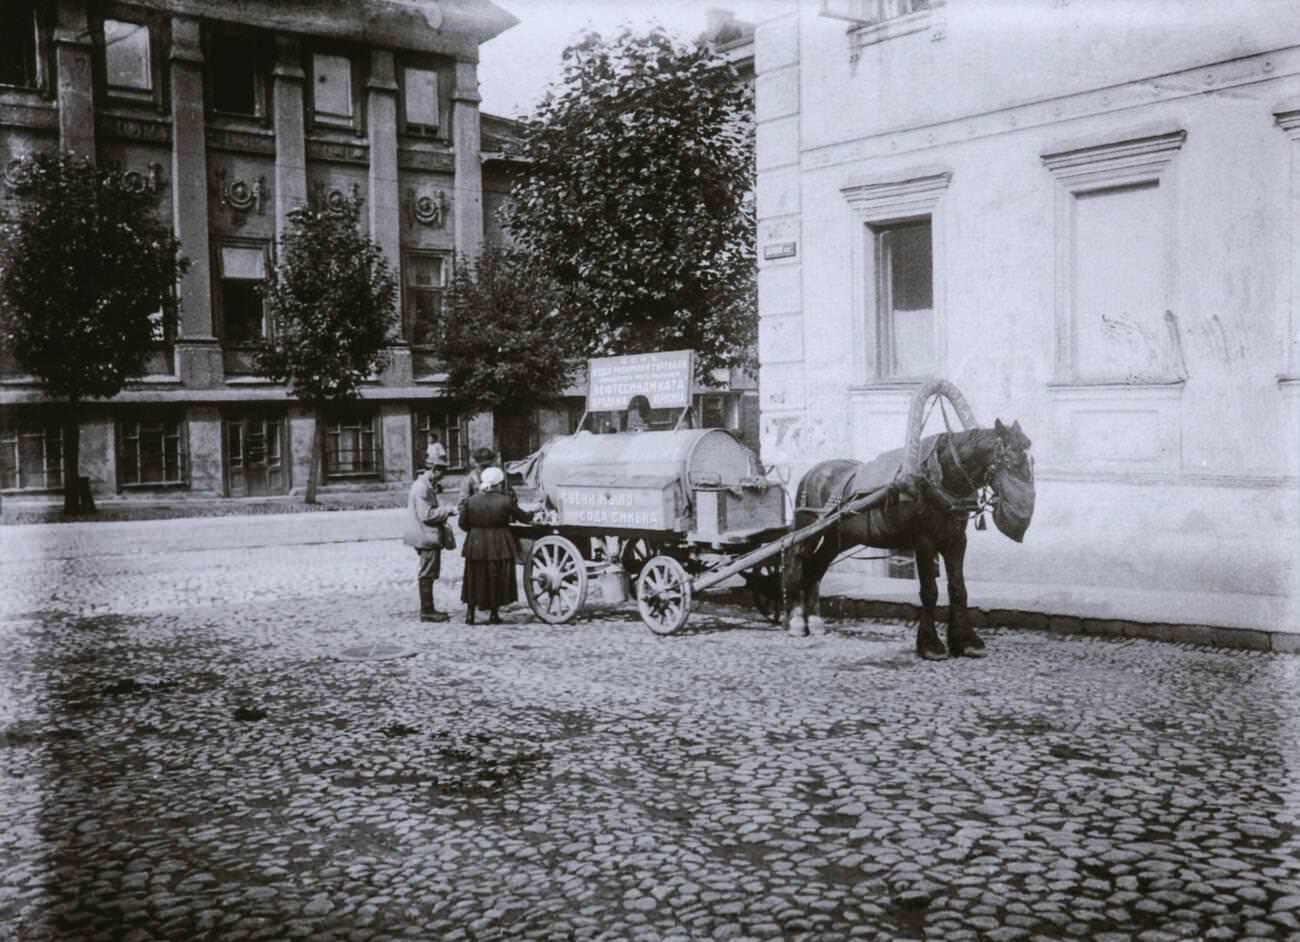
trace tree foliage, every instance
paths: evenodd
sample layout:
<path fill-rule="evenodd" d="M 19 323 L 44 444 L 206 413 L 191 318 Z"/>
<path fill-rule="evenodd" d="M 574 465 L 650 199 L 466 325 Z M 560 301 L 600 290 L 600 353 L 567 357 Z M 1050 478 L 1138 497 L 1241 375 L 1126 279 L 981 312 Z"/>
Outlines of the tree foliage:
<path fill-rule="evenodd" d="M 752 366 L 757 327 L 753 211 L 748 196 L 754 186 L 754 152 L 750 97 L 733 68 L 702 43 L 687 46 L 658 28 L 640 36 L 625 29 L 611 40 L 589 31 L 564 52 L 562 77 L 526 124 L 524 155 L 528 160 L 526 178 L 515 187 L 505 218 L 512 236 L 552 273 L 561 288 L 565 312 L 594 355 L 695 348 L 700 378 L 719 367 Z"/>
<path fill-rule="evenodd" d="M 153 315 L 161 309 L 165 319 L 176 316 L 175 284 L 188 265 L 170 228 L 157 218 L 155 197 L 121 170 L 100 168 L 79 156 L 38 154 L 27 158 L 16 169 L 21 203 L 15 220 L 4 227 L 0 272 L 0 306 L 3 342 L 23 367 L 40 380 L 50 396 L 71 401 L 115 396 L 132 376 L 139 375 L 146 355 L 155 344 Z"/>
<path fill-rule="evenodd" d="M 359 231 L 360 199 L 354 194 L 336 206 L 298 209 L 290 212 L 288 228 L 281 241 L 278 260 L 263 286 L 263 300 L 271 328 L 269 339 L 258 353 L 258 370 L 275 381 L 289 383 L 294 397 L 317 404 L 359 398 L 361 384 L 385 365 L 385 346 L 396 323 L 397 281 L 380 247 Z"/>
<path fill-rule="evenodd" d="M 570 323 L 560 316 L 561 295 L 552 279 L 526 253 L 505 247 L 489 246 L 474 260 L 459 257 L 447 292 L 444 313 L 436 327 L 435 348 L 448 366 L 447 394 L 480 408 L 519 409 L 557 397 L 573 378 L 579 349 Z"/>

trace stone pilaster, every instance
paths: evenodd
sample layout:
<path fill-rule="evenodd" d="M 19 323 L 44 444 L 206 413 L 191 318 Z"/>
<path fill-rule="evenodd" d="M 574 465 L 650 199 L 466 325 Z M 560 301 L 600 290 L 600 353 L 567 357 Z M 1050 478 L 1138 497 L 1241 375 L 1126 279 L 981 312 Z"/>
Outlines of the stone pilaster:
<path fill-rule="evenodd" d="M 805 397 L 806 350 L 802 290 L 802 237 L 800 206 L 800 122 L 799 99 L 800 59 L 798 14 L 793 3 L 783 11 L 779 5 L 771 7 L 772 18 L 758 24 L 755 35 L 755 120 L 757 140 L 757 172 L 756 203 L 759 271 L 758 282 L 761 437 L 763 460 L 791 467 L 808 459 L 809 435 Z"/>
<path fill-rule="evenodd" d="M 91 41 L 85 0 L 61 0 L 58 4 L 56 29 L 54 35 L 59 116 L 60 148 L 92 159 L 96 158 L 94 115 L 93 45 Z"/>
<path fill-rule="evenodd" d="M 191 265 L 180 281 L 181 310 L 177 344 L 177 369 L 183 383 L 190 386 L 207 387 L 220 384 L 223 378 L 220 351 L 214 334 L 211 286 L 203 66 L 199 19 L 188 16 L 174 16 L 171 25 L 170 75 L 173 143 L 171 176 L 174 230 Z"/>
<path fill-rule="evenodd" d="M 274 197 L 277 239 L 283 236 L 289 211 L 307 204 L 306 148 L 303 86 L 305 77 L 301 61 L 301 48 L 298 40 L 289 36 L 276 35 L 276 60 L 273 74 L 275 151 Z"/>
<path fill-rule="evenodd" d="M 382 249 L 394 272 L 401 274 L 397 120 L 397 91 L 395 57 L 391 51 L 372 49 L 368 84 L 367 121 L 369 144 L 368 207 L 370 236 Z M 382 380 L 387 385 L 409 385 L 412 380 L 412 358 L 404 340 L 400 316 L 394 325 Z"/>
<path fill-rule="evenodd" d="M 400 262 L 400 217 L 398 175 L 397 111 L 397 86 L 394 53 L 384 50 L 372 50 L 368 91 L 367 123 L 369 142 L 369 195 L 368 204 L 369 226 L 372 239 L 381 246 L 390 264 L 396 269 Z"/>
<path fill-rule="evenodd" d="M 479 104 L 481 100 L 478 90 L 476 62 L 457 60 L 455 89 L 453 95 L 452 132 L 455 157 L 455 196 L 453 202 L 453 229 L 456 251 L 471 256 L 477 255 L 480 250 L 483 236 L 483 218 Z"/>

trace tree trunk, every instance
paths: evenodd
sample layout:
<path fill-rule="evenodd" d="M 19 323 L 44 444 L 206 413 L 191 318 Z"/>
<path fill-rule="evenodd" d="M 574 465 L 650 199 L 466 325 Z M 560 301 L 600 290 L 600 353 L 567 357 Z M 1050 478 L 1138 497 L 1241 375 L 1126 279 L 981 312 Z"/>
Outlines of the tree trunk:
<path fill-rule="evenodd" d="M 79 427 L 78 404 L 76 400 L 70 400 L 65 409 L 63 416 L 63 440 L 64 516 L 77 514 L 80 510 L 79 439 Z"/>
<path fill-rule="evenodd" d="M 318 405 L 315 410 L 313 440 L 310 468 L 304 499 L 305 504 L 316 504 L 316 491 L 321 468 L 323 440 L 323 409 Z"/>

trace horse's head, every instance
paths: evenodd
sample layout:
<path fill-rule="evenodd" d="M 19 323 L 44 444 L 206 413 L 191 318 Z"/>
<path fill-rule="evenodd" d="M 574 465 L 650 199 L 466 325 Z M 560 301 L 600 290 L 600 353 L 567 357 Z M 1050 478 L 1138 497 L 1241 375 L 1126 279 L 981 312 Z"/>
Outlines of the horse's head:
<path fill-rule="evenodd" d="M 1035 497 L 1032 457 L 1030 453 L 1031 441 L 1024 433 L 1017 420 L 1009 427 L 995 419 L 995 430 L 997 441 L 992 470 L 992 488 L 997 496 L 993 511 L 993 522 L 1002 533 L 1017 542 L 1022 542 L 1032 517 Z"/>

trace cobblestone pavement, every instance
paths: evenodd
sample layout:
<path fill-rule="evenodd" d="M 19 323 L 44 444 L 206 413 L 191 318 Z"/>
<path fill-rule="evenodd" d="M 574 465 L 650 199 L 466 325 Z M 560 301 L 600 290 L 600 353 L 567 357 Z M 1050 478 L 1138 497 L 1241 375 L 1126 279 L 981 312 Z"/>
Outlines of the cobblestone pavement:
<path fill-rule="evenodd" d="M 23 939 L 845 939 L 1300 939 L 1300 657 L 992 630 L 984 661 L 919 662 L 904 626 L 841 622 L 822 638 L 792 639 L 738 609 L 705 607 L 678 638 L 656 638 L 629 611 L 595 610 L 568 627 L 530 623 L 521 608 L 501 627 L 415 623 L 414 554 L 393 540 L 396 516 L 375 512 L 262 519 L 0 528 L 0 937 Z M 454 557 L 438 592 L 446 605 L 458 592 Z"/>

